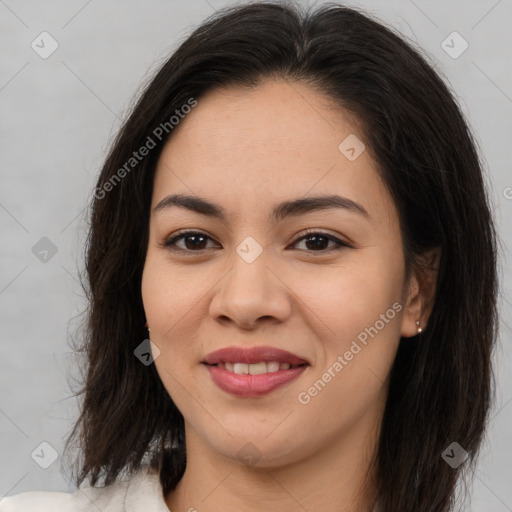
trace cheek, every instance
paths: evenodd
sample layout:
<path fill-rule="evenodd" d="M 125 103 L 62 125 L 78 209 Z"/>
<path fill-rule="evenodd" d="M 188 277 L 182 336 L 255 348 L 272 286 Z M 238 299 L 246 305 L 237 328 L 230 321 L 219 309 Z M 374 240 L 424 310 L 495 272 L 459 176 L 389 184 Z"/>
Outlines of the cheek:
<path fill-rule="evenodd" d="M 301 285 L 300 299 L 314 312 L 308 316 L 321 343 L 321 355 L 308 383 L 310 387 L 303 389 L 301 404 L 308 402 L 308 409 L 312 412 L 327 407 L 335 417 L 345 418 L 353 414 L 362 414 L 372 401 L 381 396 L 382 388 L 394 359 L 400 338 L 401 312 L 404 307 L 400 304 L 402 283 L 399 272 L 400 258 L 383 258 L 381 248 L 379 257 L 368 252 L 365 258 L 360 254 L 350 260 L 346 260 L 344 265 L 325 273 L 307 274 Z"/>
<path fill-rule="evenodd" d="M 160 255 L 148 252 L 142 278 L 141 291 L 146 317 L 151 330 L 150 336 L 152 341 L 160 349 L 160 355 L 154 362 L 164 386 L 178 406 L 186 407 L 187 396 L 187 392 L 182 398 L 185 382 L 187 387 L 191 386 L 195 388 L 196 372 L 200 359 L 201 347 L 196 333 L 201 320 L 207 313 L 204 302 L 200 300 L 213 284 L 208 281 L 200 278 L 200 272 L 195 273 L 196 277 L 188 277 L 181 271 Z"/>
<path fill-rule="evenodd" d="M 150 329 L 150 337 L 152 341 L 160 350 L 160 356 L 154 361 L 162 379 L 168 390 L 169 377 L 164 370 L 173 375 L 177 370 L 172 366 L 183 359 L 190 350 L 190 344 L 184 343 L 184 335 L 187 329 L 186 324 L 194 302 L 192 297 L 186 296 L 190 287 L 177 277 L 178 273 L 170 271 L 168 264 L 148 254 L 142 276 L 141 291 L 146 318 Z"/>
<path fill-rule="evenodd" d="M 180 329 L 185 323 L 190 322 L 190 318 L 197 314 L 197 304 L 208 289 L 208 283 L 200 279 L 186 277 L 185 273 L 165 260 L 165 257 L 148 254 L 142 277 L 141 290 L 145 313 L 151 329 L 161 337 L 176 337 L 175 331 Z"/>
<path fill-rule="evenodd" d="M 390 262 L 355 255 L 352 259 L 345 261 L 343 265 L 331 267 L 320 267 L 301 273 L 300 280 L 291 286 L 304 308 L 304 314 L 316 325 L 314 330 L 326 340 L 339 342 L 339 348 L 366 328 L 372 325 L 401 298 L 401 282 Z M 394 309 L 390 314 L 396 317 Z"/>
<path fill-rule="evenodd" d="M 320 282 L 317 276 L 310 276 L 305 280 L 301 299 L 316 313 L 309 316 L 320 341 L 321 353 L 316 366 L 296 397 L 301 412 L 307 416 L 322 418 L 320 422 L 324 433 L 334 435 L 339 427 L 356 421 L 369 411 L 374 409 L 373 404 L 383 402 L 385 395 L 385 382 L 395 356 L 400 336 L 400 283 L 398 278 L 395 283 L 392 275 L 379 265 L 372 267 L 368 264 L 361 267 L 349 267 L 330 274 L 330 278 Z M 316 283 L 315 293 L 310 288 Z"/>

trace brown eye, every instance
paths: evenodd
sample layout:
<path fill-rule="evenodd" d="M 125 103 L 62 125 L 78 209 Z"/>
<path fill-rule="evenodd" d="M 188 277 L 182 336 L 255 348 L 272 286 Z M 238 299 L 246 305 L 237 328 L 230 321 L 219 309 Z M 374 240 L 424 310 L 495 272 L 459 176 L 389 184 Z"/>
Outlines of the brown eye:
<path fill-rule="evenodd" d="M 179 250 L 187 252 L 200 252 L 206 249 L 207 240 L 211 238 L 204 233 L 192 231 L 183 232 L 171 238 L 164 243 L 164 246 L 169 248 L 172 250 Z M 177 242 L 182 240 L 182 238 L 184 242 L 184 246 L 177 245 Z"/>
<path fill-rule="evenodd" d="M 192 253 L 194 252 L 199 253 L 207 249 L 208 240 L 214 240 L 204 233 L 195 231 L 186 231 L 178 234 L 170 238 L 164 242 L 163 246 L 171 250 Z M 296 245 L 300 242 L 304 241 L 305 245 L 305 249 L 299 249 L 308 252 L 315 252 L 324 253 L 339 249 L 342 247 L 353 247 L 333 236 L 326 233 L 314 231 L 310 231 L 305 235 L 296 240 L 292 245 Z M 329 243 L 333 243 L 334 246 L 329 247 Z M 178 242 L 183 242 L 182 245 L 178 245 Z"/>
<path fill-rule="evenodd" d="M 301 237 L 292 244 L 295 245 L 302 241 L 304 241 L 307 252 L 328 252 L 332 249 L 336 250 L 342 247 L 352 247 L 346 243 L 331 235 L 322 232 L 310 231 L 306 235 Z M 334 247 L 328 247 L 330 241 L 335 244 Z"/>

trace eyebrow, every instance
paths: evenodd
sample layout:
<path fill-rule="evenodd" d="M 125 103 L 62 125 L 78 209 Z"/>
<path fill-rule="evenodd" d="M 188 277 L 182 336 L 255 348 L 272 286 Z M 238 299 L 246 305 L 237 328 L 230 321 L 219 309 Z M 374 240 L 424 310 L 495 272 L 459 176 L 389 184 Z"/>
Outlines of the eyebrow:
<path fill-rule="evenodd" d="M 316 196 L 285 201 L 276 205 L 272 210 L 270 216 L 271 220 L 280 221 L 287 217 L 303 215 L 310 212 L 328 209 L 339 208 L 364 216 L 369 220 L 371 218 L 368 212 L 361 204 L 343 196 L 335 195 L 321 195 Z M 226 219 L 226 212 L 224 208 L 201 197 L 179 194 L 165 196 L 153 209 L 153 214 L 171 207 L 179 207 L 184 208 L 199 214 L 218 219 L 222 221 Z"/>

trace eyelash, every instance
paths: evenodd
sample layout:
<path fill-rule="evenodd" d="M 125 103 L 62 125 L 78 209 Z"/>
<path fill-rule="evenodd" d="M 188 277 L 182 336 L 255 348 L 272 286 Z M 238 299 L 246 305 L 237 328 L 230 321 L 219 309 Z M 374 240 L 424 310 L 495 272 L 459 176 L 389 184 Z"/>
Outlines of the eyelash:
<path fill-rule="evenodd" d="M 310 229 L 305 232 L 291 244 L 294 245 L 300 241 L 312 235 L 319 235 L 337 244 L 337 247 L 323 250 L 314 251 L 303 249 L 303 251 L 310 253 L 318 253 L 323 254 L 328 253 L 334 250 L 339 250 L 343 248 L 353 248 L 353 246 L 325 232 Z M 207 249 L 197 250 L 198 251 L 180 248 L 175 245 L 176 241 L 183 238 L 194 235 L 199 235 L 211 239 L 208 234 L 198 231 L 182 231 L 167 239 L 162 245 L 163 247 L 173 251 L 180 251 L 186 253 L 191 253 L 200 254 L 204 253 Z"/>

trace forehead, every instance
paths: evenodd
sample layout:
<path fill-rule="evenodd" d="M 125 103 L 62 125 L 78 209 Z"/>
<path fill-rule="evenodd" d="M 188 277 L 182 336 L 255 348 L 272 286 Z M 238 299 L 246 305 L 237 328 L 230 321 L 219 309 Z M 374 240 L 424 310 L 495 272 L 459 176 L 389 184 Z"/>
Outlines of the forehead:
<path fill-rule="evenodd" d="M 283 81 L 267 81 L 252 89 L 235 87 L 212 90 L 198 100 L 198 104 L 175 128 L 158 161 L 155 178 L 152 207 L 170 193 L 191 193 L 212 198 L 225 206 L 227 211 L 240 211 L 241 206 L 254 212 L 283 200 L 310 195 L 338 193 L 364 205 L 373 218 L 396 216 L 396 211 L 386 188 L 380 178 L 376 164 L 365 149 L 354 159 L 347 158 L 345 140 L 359 152 L 363 146 L 363 136 L 356 120 L 349 113 L 335 107 L 330 99 L 303 83 Z"/>

